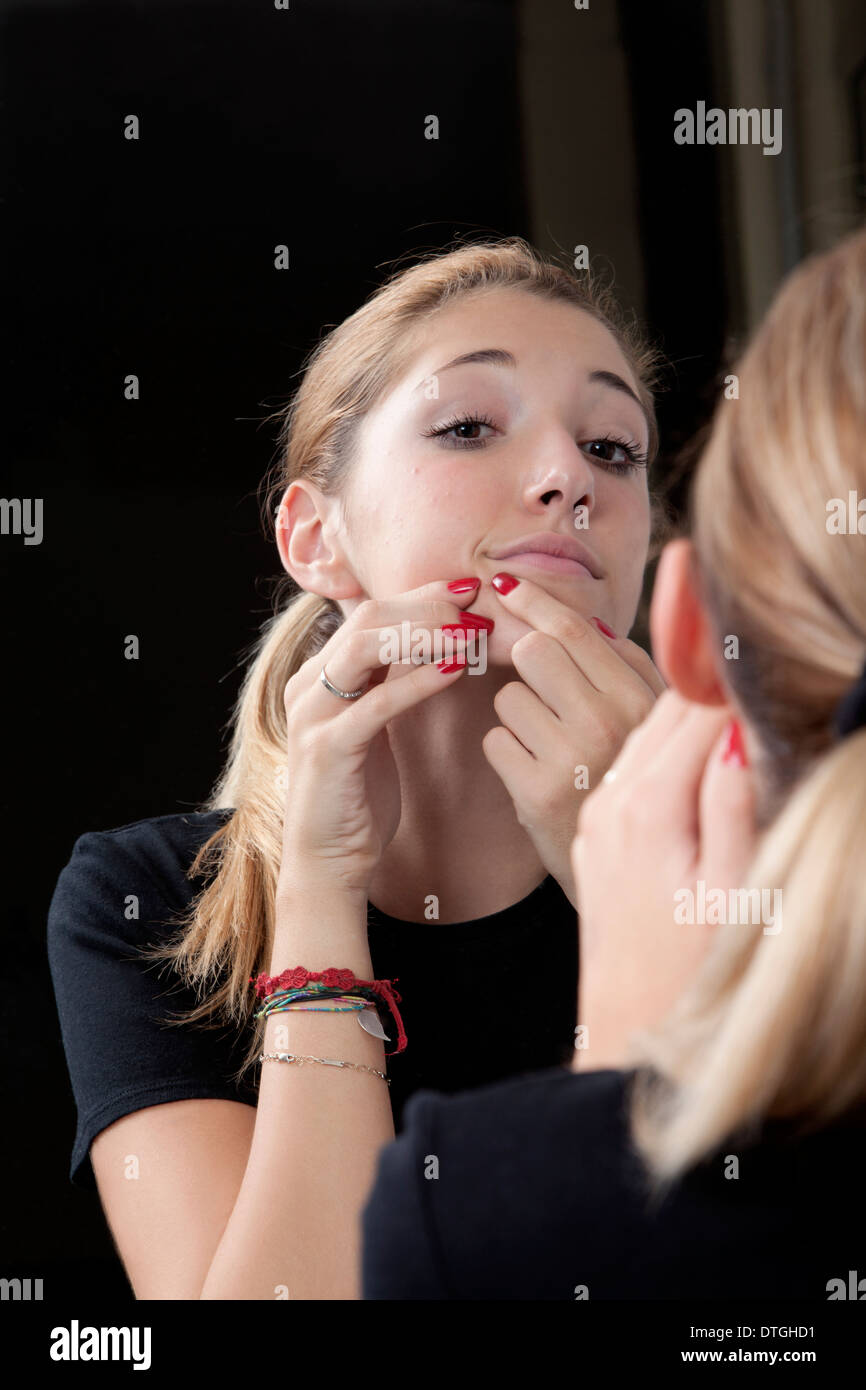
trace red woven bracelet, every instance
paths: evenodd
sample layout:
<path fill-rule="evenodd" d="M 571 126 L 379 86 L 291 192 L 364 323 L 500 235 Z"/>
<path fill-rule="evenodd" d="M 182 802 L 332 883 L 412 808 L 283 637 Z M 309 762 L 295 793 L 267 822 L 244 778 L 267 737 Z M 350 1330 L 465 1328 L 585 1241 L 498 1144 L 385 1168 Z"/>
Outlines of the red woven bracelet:
<path fill-rule="evenodd" d="M 250 981 L 254 986 L 257 997 L 261 999 L 278 990 L 289 988 L 300 988 L 310 981 L 320 981 L 328 986 L 349 990 L 355 985 L 366 986 L 384 999 L 397 1025 L 398 1031 L 398 1045 L 394 1052 L 385 1055 L 394 1055 L 403 1051 L 407 1044 L 407 1037 L 396 1001 L 401 1000 L 401 995 L 393 987 L 397 980 L 368 981 L 355 976 L 351 969 L 328 968 L 319 972 L 311 972 L 300 966 L 287 969 L 273 978 L 262 972 L 256 977 L 250 977 Z"/>

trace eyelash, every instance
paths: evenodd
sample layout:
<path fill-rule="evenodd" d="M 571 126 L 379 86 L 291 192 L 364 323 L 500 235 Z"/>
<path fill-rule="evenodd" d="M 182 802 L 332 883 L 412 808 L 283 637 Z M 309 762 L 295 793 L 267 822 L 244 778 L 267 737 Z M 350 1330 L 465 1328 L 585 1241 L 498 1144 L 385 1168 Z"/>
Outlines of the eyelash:
<path fill-rule="evenodd" d="M 638 442 L 612 435 L 606 435 L 589 441 L 590 444 L 602 443 L 617 446 L 625 452 L 629 459 L 629 463 L 615 463 L 600 459 L 595 459 L 605 470 L 618 475 L 630 473 L 647 466 L 647 453 L 641 450 Z M 479 424 L 495 428 L 495 422 L 485 415 L 470 415 L 456 417 L 441 425 L 422 432 L 423 436 L 437 438 L 445 436 L 452 430 L 462 426 Z M 489 442 L 485 439 L 463 440 L 454 439 L 446 446 L 461 449 L 484 447 Z"/>

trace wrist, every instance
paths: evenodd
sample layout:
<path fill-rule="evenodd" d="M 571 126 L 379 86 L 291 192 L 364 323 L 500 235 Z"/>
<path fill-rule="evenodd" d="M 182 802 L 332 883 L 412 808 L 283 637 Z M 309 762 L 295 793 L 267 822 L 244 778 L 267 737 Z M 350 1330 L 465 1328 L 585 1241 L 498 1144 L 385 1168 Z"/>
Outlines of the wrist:
<path fill-rule="evenodd" d="M 318 880 L 297 880 L 278 888 L 275 903 L 275 922 L 270 975 L 297 964 L 315 970 L 331 967 L 349 968 L 362 975 L 369 975 L 371 970 L 367 930 L 367 896 L 359 892 L 342 889 Z"/>

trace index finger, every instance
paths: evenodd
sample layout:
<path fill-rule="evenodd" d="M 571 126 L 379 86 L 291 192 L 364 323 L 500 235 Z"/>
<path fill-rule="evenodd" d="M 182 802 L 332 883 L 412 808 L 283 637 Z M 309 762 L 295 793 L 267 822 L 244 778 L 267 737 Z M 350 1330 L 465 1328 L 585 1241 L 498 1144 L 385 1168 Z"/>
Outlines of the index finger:
<path fill-rule="evenodd" d="M 531 580 L 508 575 L 515 585 L 504 592 L 492 584 L 497 596 L 509 611 L 532 627 L 552 637 L 559 642 L 593 687 L 601 693 L 608 692 L 619 684 L 622 678 L 622 657 L 589 620 Z M 647 680 L 631 660 L 627 664 L 642 679 Z"/>

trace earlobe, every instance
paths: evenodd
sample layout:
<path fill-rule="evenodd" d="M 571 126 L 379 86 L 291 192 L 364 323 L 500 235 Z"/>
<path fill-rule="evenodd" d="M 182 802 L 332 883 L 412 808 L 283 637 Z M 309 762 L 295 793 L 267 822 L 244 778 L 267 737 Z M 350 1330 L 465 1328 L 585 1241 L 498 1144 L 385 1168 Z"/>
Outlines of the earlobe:
<path fill-rule="evenodd" d="M 686 699 L 696 703 L 713 705 L 727 703 L 729 697 L 717 674 L 717 655 L 711 625 L 696 583 L 693 548 L 690 540 L 682 538 L 670 542 L 660 557 L 653 592 L 650 615 L 650 629 L 653 658 L 667 683 Z"/>

